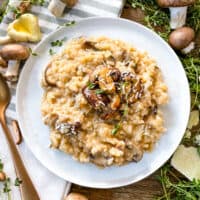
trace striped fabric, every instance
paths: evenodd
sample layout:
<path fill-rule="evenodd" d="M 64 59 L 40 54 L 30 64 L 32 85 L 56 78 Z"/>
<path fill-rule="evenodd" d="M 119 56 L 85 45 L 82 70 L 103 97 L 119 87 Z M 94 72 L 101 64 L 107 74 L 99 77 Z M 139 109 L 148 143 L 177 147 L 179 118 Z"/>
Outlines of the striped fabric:
<path fill-rule="evenodd" d="M 116 17 L 120 15 L 125 0 L 79 0 L 79 1 L 76 6 L 72 9 L 70 9 L 66 8 L 64 14 L 61 18 L 56 18 L 49 12 L 47 8 L 48 6 L 48 1 L 45 2 L 44 6 L 32 6 L 31 12 L 39 17 L 39 21 L 42 33 L 43 33 L 43 37 L 44 37 L 51 32 L 57 28 L 58 26 L 63 24 L 69 21 L 75 20 L 76 21 L 80 19 L 89 17 L 98 16 L 105 16 Z M 16 99 L 15 92 L 16 94 L 16 85 L 12 85 L 10 86 L 12 95 L 11 103 L 7 111 L 8 123 L 12 119 L 16 119 L 15 107 Z M 6 35 L 6 30 L 9 23 L 13 21 L 13 13 L 9 12 L 5 17 L 1 24 L 0 25 L 0 36 L 2 36 Z M 18 5 L 20 1 L 18 0 L 11 0 L 10 5 L 14 6 Z M 29 44 L 29 45 L 32 49 L 37 44 Z"/>

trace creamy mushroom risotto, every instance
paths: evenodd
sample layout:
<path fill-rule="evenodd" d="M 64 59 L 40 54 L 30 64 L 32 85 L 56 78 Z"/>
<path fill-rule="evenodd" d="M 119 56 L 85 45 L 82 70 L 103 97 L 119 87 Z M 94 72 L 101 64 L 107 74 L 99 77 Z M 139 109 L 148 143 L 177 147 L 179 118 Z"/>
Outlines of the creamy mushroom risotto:
<path fill-rule="evenodd" d="M 155 144 L 165 130 L 163 116 L 159 106 L 168 103 L 168 98 L 167 87 L 163 81 L 161 72 L 156 63 L 147 53 L 141 52 L 125 42 L 104 37 L 92 38 L 87 38 L 81 37 L 69 41 L 62 53 L 54 56 L 44 71 L 42 83 L 44 89 L 44 93 L 41 106 L 41 110 L 44 123 L 50 127 L 50 132 L 51 146 L 74 156 L 73 157 L 81 162 L 91 162 L 103 167 L 113 165 L 121 165 L 128 162 L 138 162 L 142 157 L 144 152 L 152 150 Z"/>

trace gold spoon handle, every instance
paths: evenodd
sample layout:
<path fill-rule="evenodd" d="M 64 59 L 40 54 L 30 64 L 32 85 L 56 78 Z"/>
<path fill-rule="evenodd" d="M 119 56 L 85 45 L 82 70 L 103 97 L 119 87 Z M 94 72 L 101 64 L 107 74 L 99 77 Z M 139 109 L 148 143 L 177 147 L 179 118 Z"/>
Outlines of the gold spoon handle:
<path fill-rule="evenodd" d="M 16 146 L 14 142 L 9 129 L 6 123 L 5 116 L 3 113 L 0 118 L 0 122 L 5 133 L 10 150 L 14 164 L 17 176 L 20 179 L 23 181 L 21 185 L 20 184 L 20 189 L 22 200 L 40 200 L 40 199 L 36 190 L 29 176 L 21 158 Z"/>

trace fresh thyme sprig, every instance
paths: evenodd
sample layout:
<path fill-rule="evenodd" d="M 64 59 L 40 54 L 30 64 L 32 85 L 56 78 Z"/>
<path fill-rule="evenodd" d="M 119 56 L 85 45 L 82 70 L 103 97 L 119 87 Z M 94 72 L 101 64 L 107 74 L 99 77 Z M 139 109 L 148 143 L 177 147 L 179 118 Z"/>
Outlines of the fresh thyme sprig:
<path fill-rule="evenodd" d="M 166 164 L 160 171 L 160 175 L 158 178 L 158 179 L 161 183 L 163 190 L 164 195 L 160 197 L 156 198 L 156 200 L 199 200 L 200 198 L 200 180 L 195 180 L 191 181 L 185 180 L 180 179 L 172 170 L 172 166 L 171 168 L 170 165 Z"/>
<path fill-rule="evenodd" d="M 200 72 L 200 58 L 188 57 L 183 57 L 185 58 L 181 58 L 181 60 L 183 64 L 185 70 L 189 81 L 190 87 L 191 92 L 195 95 L 194 101 L 192 107 L 196 105 L 198 108 L 200 105 Z"/>
<path fill-rule="evenodd" d="M 155 0 L 147 0 L 149 1 L 143 0 L 128 0 L 127 2 L 134 8 L 139 8 L 144 11 L 145 15 L 144 22 L 145 20 L 145 25 L 151 29 L 157 32 L 163 39 L 167 40 L 170 32 L 169 17 L 169 13 L 158 6 Z"/>
<path fill-rule="evenodd" d="M 200 30 L 200 0 L 196 0 L 196 4 L 195 2 L 194 6 L 189 7 L 187 16 L 187 24 L 193 28 L 196 32 Z"/>

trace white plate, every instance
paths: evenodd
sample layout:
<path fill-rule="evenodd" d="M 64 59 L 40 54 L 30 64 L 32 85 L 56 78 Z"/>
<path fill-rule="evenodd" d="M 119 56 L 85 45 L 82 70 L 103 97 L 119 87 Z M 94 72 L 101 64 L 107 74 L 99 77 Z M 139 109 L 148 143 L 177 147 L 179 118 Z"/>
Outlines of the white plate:
<path fill-rule="evenodd" d="M 18 84 L 17 93 L 17 111 L 19 122 L 25 141 L 39 161 L 51 171 L 62 178 L 77 184 L 84 186 L 99 188 L 112 188 L 134 183 L 148 176 L 164 164 L 168 160 L 175 150 L 182 139 L 188 120 L 190 108 L 190 96 L 188 82 L 183 68 L 178 58 L 172 49 L 160 37 L 150 30 L 141 25 L 127 20 L 114 18 L 91 18 L 80 21 L 76 25 L 69 27 L 64 27 L 55 31 L 38 44 L 36 51 L 39 56 L 29 58 L 24 67 Z M 147 51 L 158 63 L 164 76 L 164 79 L 169 89 L 170 102 L 164 109 L 165 126 L 167 127 L 167 132 L 163 135 L 153 151 L 150 153 L 145 153 L 143 159 L 138 163 L 132 163 L 119 167 L 110 167 L 101 169 L 92 164 L 82 164 L 74 160 L 69 156 L 57 150 L 53 150 L 49 148 L 49 132 L 48 127 L 44 125 L 41 119 L 40 107 L 40 103 L 43 91 L 40 86 L 40 82 L 42 71 L 49 61 L 50 57 L 48 52 L 51 47 L 49 42 L 66 37 L 68 39 L 81 36 L 87 36 L 99 36 L 103 35 L 108 37 L 122 40 L 132 44 L 138 49 Z"/>

